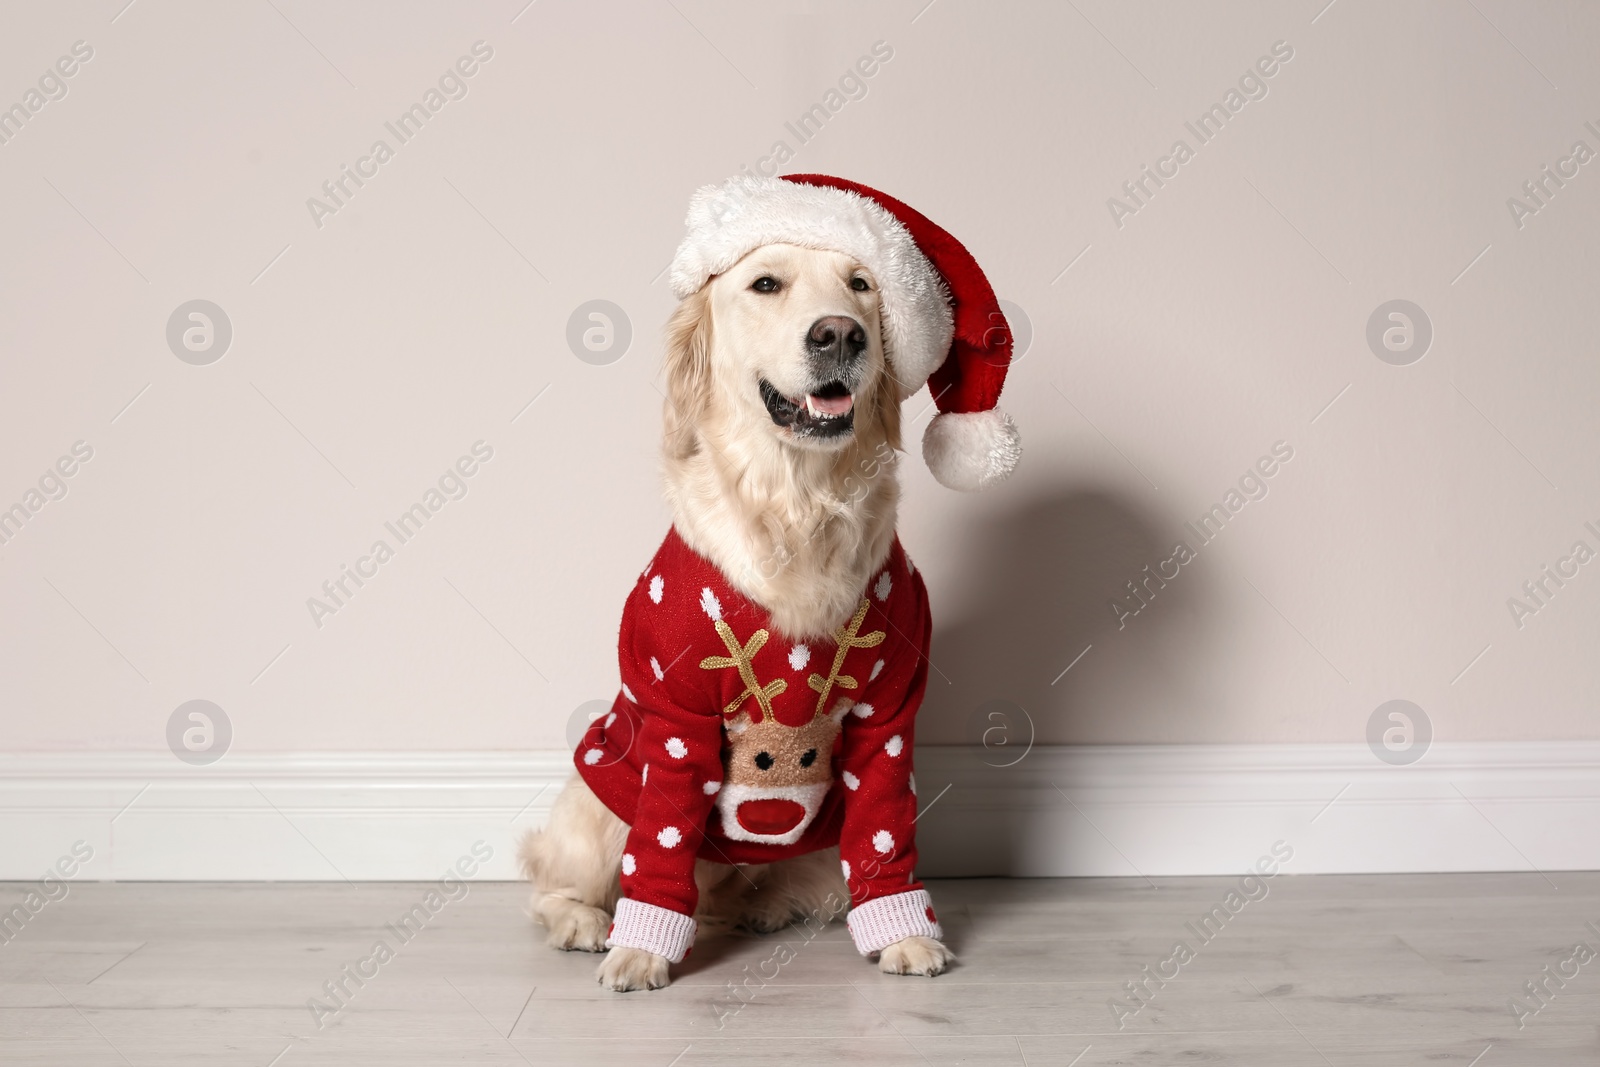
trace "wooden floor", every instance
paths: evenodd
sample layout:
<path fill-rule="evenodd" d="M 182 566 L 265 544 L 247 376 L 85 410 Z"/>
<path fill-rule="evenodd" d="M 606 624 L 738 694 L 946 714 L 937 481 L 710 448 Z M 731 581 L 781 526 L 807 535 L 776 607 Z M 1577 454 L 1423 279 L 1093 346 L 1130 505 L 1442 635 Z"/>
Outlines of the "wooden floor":
<path fill-rule="evenodd" d="M 1238 883 L 1232 879 L 945 881 L 930 886 L 959 965 L 939 979 L 889 977 L 855 954 L 840 923 L 810 937 L 800 928 L 764 937 L 704 939 L 667 990 L 619 995 L 593 982 L 597 956 L 549 951 L 523 913 L 525 888 L 507 883 L 475 883 L 403 939 L 390 925 L 427 896 L 424 884 L 72 884 L 68 897 L 46 904 L 0 951 L 0 1064 L 307 1067 L 311 1065 L 564 1064 L 688 1067 L 705 1064 L 1029 1065 L 1208 1064 L 1271 1067 L 1434 1064 L 1491 1067 L 1600 1064 L 1600 958 L 1586 964 L 1520 1028 L 1509 1004 L 1548 964 L 1554 972 L 1580 940 L 1600 950 L 1600 874 L 1517 875 L 1277 877 L 1206 943 L 1191 928 Z M 1147 980 L 1143 1009 L 1120 1018 L 1108 1004 L 1149 968 L 1179 975 L 1162 986 Z M 336 1001 L 324 989 L 348 964 L 372 975 Z M 26 887 L 0 883 L 0 902 L 19 899 Z M 1166 963 L 1179 940 L 1192 952 L 1185 964 Z M 387 962 L 372 955 L 378 941 L 399 949 Z"/>

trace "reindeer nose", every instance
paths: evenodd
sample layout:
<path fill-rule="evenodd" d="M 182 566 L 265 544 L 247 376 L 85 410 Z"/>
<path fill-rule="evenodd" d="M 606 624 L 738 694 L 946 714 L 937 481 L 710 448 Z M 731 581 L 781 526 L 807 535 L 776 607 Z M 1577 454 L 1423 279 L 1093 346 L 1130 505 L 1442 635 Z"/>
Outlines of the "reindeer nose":
<path fill-rule="evenodd" d="M 867 339 L 865 330 L 861 323 L 848 316 L 825 316 L 815 321 L 807 333 L 806 342 L 807 349 L 814 359 L 840 366 L 859 357 L 866 347 Z"/>
<path fill-rule="evenodd" d="M 785 798 L 763 798 L 744 801 L 736 808 L 736 816 L 739 823 L 747 832 L 763 835 L 776 835 L 786 833 L 798 826 L 806 815 L 806 808 L 796 801 Z"/>

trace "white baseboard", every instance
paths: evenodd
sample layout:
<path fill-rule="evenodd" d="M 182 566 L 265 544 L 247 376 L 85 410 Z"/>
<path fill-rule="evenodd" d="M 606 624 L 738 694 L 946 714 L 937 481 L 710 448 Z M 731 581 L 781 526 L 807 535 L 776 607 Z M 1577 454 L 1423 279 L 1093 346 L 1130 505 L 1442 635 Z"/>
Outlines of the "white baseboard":
<path fill-rule="evenodd" d="M 1600 870 L 1600 742 L 1436 743 L 1422 761 L 1406 768 L 1383 765 L 1362 745 L 1192 745 L 1036 747 L 1013 767 L 976 747 L 920 747 L 916 753 L 920 797 L 925 806 L 918 828 L 922 875 L 1109 876 L 1237 874 L 1281 839 L 1295 849 L 1288 873 Z M 34 880 L 82 840 L 95 851 L 77 878 L 126 880 L 417 880 L 435 878 L 481 839 L 495 852 L 480 877 L 515 879 L 513 841 L 522 828 L 541 825 L 572 764 L 565 752 L 234 754 L 207 768 L 189 767 L 164 752 L 0 754 L 0 880 Z"/>

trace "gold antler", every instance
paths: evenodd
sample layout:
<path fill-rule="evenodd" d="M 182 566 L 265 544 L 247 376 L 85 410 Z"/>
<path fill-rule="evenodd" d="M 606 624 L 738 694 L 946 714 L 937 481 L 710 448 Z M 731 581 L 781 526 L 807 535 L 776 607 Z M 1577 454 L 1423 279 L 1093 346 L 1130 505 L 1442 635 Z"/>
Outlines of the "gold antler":
<path fill-rule="evenodd" d="M 833 632 L 838 645 L 829 675 L 825 680 L 820 674 L 812 673 L 808 678 L 808 685 L 819 693 L 814 717 L 824 716 L 829 695 L 835 684 L 841 688 L 853 690 L 858 688 L 858 681 L 852 676 L 839 673 L 850 649 L 874 647 L 884 641 L 886 635 L 884 631 L 875 631 L 858 637 L 859 629 L 869 608 L 869 601 L 863 597 L 849 624 Z"/>
<path fill-rule="evenodd" d="M 717 619 L 714 626 L 729 652 L 730 656 L 707 656 L 700 663 L 700 668 L 710 670 L 736 667 L 745 686 L 744 691 L 724 708 L 722 714 L 731 718 L 746 698 L 754 696 L 760 710 L 754 720 L 758 722 L 764 717 L 770 718 L 774 715 L 770 699 L 786 691 L 787 680 L 776 679 L 763 686 L 758 682 L 751 661 L 753 657 L 764 645 L 770 636 L 766 629 L 758 629 L 752 635 L 748 643 L 742 647 L 730 626 L 723 620 Z"/>

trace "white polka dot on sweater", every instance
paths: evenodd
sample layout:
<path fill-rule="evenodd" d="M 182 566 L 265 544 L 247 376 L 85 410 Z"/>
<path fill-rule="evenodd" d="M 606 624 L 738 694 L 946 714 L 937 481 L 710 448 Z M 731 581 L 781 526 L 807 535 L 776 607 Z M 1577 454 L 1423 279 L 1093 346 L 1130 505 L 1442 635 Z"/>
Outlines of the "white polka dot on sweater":
<path fill-rule="evenodd" d="M 703 783 L 702 788 L 704 794 L 709 796 L 714 795 L 720 790 L 722 783 L 719 781 L 710 781 Z"/>
<path fill-rule="evenodd" d="M 705 613 L 714 621 L 722 620 L 722 608 L 718 599 L 709 587 L 703 587 L 700 604 Z"/>
<path fill-rule="evenodd" d="M 880 659 L 875 662 L 870 672 L 868 680 L 873 681 L 878 677 L 885 665 L 884 659 Z"/>
<path fill-rule="evenodd" d="M 904 556 L 908 575 L 914 575 L 916 570 L 915 564 L 909 556 L 908 554 Z"/>
<path fill-rule="evenodd" d="M 803 670 L 809 662 L 810 654 L 810 648 L 804 644 L 794 645 L 788 655 L 788 662 L 793 670 Z"/>
<path fill-rule="evenodd" d="M 637 703 L 636 698 L 630 688 L 624 683 L 621 688 L 623 694 L 629 702 Z"/>
<path fill-rule="evenodd" d="M 655 656 L 650 658 L 650 666 L 657 680 L 664 680 L 664 672 Z"/>
<path fill-rule="evenodd" d="M 630 876 L 634 874 L 637 868 L 636 858 L 631 854 L 624 852 L 621 862 L 621 871 L 623 875 Z"/>
<path fill-rule="evenodd" d="M 673 737 L 667 740 L 665 744 L 665 749 L 670 756 L 675 759 L 684 759 L 688 754 L 688 749 L 684 741 L 681 738 Z"/>
<path fill-rule="evenodd" d="M 641 775 L 641 784 L 647 783 L 648 778 L 649 764 L 645 763 L 642 768 Z"/>
<path fill-rule="evenodd" d="M 917 789 L 915 781 L 914 774 L 908 775 L 908 784 L 910 792 L 913 796 L 917 796 Z"/>
<path fill-rule="evenodd" d="M 591 766 L 597 764 L 603 755 L 602 750 L 595 748 L 591 748 L 584 754 L 583 759 L 585 764 Z"/>
<path fill-rule="evenodd" d="M 901 735 L 896 734 L 889 739 L 885 744 L 884 748 L 888 755 L 892 757 L 898 757 L 904 749 L 904 743 Z"/>
<path fill-rule="evenodd" d="M 658 605 L 662 602 L 664 589 L 664 577 L 658 574 L 651 578 L 649 589 L 649 595 L 651 600 Z"/>
<path fill-rule="evenodd" d="M 611 712 L 607 716 L 603 723 L 603 728 L 610 728 L 616 720 L 617 716 L 615 712 Z"/>
<path fill-rule="evenodd" d="M 890 574 L 886 569 L 878 579 L 875 585 L 874 594 L 878 600 L 882 601 L 886 600 L 892 589 L 892 579 Z"/>
<path fill-rule="evenodd" d="M 876 831 L 872 839 L 873 848 L 879 853 L 885 855 L 892 852 L 895 846 L 893 835 L 887 829 Z"/>
<path fill-rule="evenodd" d="M 673 826 L 667 826 L 658 833 L 657 840 L 664 848 L 670 849 L 676 847 L 682 840 L 681 830 Z"/>
<path fill-rule="evenodd" d="M 852 869 L 848 860 L 841 860 L 841 866 L 843 875 L 846 881 L 848 882 L 852 875 Z"/>
<path fill-rule="evenodd" d="M 842 772 L 841 776 L 845 785 L 849 790 L 854 791 L 859 788 L 860 782 L 858 777 L 847 770 Z"/>
<path fill-rule="evenodd" d="M 871 717 L 876 710 L 872 704 L 863 702 L 854 704 L 851 710 L 853 714 L 860 718 L 865 719 Z"/>

